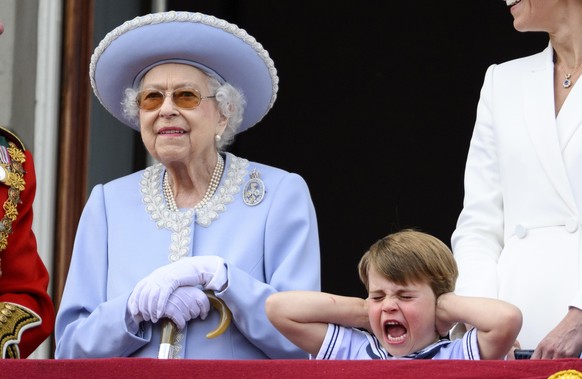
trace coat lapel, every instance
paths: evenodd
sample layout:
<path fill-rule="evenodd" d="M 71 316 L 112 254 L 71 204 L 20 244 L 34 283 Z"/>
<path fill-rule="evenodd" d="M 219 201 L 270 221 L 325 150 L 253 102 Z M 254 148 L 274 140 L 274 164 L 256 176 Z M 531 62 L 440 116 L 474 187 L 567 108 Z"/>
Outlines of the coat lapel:
<path fill-rule="evenodd" d="M 564 163 L 557 131 L 554 103 L 553 72 L 553 48 L 549 46 L 541 54 L 537 55 L 525 76 L 524 113 L 528 132 L 535 150 L 546 173 L 558 193 L 571 209 L 576 209 L 575 201 L 572 193 Z"/>

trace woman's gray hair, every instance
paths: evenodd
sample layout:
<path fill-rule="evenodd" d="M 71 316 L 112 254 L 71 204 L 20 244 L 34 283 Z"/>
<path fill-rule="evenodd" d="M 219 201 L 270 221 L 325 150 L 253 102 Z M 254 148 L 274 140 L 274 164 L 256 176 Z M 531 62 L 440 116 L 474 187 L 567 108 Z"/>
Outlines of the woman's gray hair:
<path fill-rule="evenodd" d="M 221 84 L 216 78 L 207 74 L 208 78 L 208 88 L 210 92 L 214 94 L 218 107 L 220 113 L 227 118 L 227 125 L 221 137 L 220 141 L 216 142 L 217 150 L 222 151 L 233 142 L 235 137 L 242 122 L 246 100 L 243 93 L 228 83 Z M 139 108 L 137 102 L 138 89 L 128 88 L 124 92 L 124 96 L 122 101 L 122 105 L 124 116 L 132 123 L 139 126 Z"/>

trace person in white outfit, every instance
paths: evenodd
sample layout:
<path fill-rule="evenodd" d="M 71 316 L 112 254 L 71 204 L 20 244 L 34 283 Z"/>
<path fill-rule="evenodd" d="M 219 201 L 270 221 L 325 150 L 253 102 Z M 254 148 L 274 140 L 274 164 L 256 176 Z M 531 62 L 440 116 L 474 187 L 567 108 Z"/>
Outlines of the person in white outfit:
<path fill-rule="evenodd" d="M 498 298 L 515 304 L 523 312 L 523 326 L 517 340 L 521 348 L 534 350 L 532 359 L 550 359 L 581 356 L 582 348 L 582 256 L 581 230 L 582 214 L 582 87 L 577 82 L 582 72 L 582 0 L 505 0 L 514 20 L 514 28 L 519 32 L 534 31 L 548 33 L 549 46 L 540 53 L 489 67 L 486 73 L 477 110 L 477 117 L 466 164 L 464 205 L 451 241 L 460 272 L 455 292 L 461 295 Z"/>

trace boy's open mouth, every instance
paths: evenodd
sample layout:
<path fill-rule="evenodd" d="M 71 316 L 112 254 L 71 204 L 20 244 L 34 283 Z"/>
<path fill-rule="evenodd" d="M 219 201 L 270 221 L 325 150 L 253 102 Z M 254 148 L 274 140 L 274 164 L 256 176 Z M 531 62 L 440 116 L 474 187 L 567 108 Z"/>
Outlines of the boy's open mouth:
<path fill-rule="evenodd" d="M 401 323 L 394 321 L 388 321 L 384 326 L 385 330 L 385 334 L 390 342 L 398 342 L 403 341 L 407 334 L 407 329 Z"/>

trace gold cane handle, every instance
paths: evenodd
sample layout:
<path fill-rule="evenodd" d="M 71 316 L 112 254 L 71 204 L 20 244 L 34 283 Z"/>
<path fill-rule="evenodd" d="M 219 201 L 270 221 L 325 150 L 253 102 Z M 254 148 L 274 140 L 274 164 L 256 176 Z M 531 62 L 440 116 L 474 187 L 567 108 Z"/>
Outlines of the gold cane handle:
<path fill-rule="evenodd" d="M 215 296 L 214 292 L 207 290 L 204 291 L 208 298 L 212 306 L 219 312 L 220 316 L 220 321 L 218 327 L 214 330 L 210 332 L 205 336 L 208 338 L 213 338 L 217 337 L 223 333 L 227 330 L 230 324 L 232 317 L 232 313 L 223 301 Z"/>

